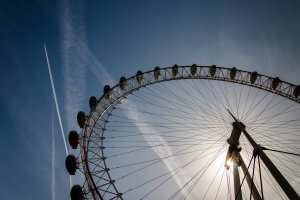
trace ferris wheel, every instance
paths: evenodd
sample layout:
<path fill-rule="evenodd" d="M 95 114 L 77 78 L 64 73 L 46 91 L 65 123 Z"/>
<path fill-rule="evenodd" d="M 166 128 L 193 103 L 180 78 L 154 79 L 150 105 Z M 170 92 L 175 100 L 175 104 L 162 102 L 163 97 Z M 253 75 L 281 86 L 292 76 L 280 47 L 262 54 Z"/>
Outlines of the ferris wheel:
<path fill-rule="evenodd" d="M 70 155 L 66 158 L 66 169 L 72 176 L 79 172 L 85 176 L 83 182 L 72 187 L 70 195 L 72 200 L 93 199 L 181 199 L 300 199 L 300 87 L 284 81 L 257 73 L 230 68 L 211 66 L 199 66 L 195 64 L 190 66 L 157 67 L 153 70 L 145 72 L 138 71 L 136 75 L 129 78 L 121 77 L 119 83 L 112 87 L 105 85 L 101 98 L 91 97 L 89 102 L 90 110 L 87 115 L 82 111 L 78 113 L 77 120 L 82 132 L 70 131 L 69 142 L 73 149 L 79 149 L 78 156 Z"/>

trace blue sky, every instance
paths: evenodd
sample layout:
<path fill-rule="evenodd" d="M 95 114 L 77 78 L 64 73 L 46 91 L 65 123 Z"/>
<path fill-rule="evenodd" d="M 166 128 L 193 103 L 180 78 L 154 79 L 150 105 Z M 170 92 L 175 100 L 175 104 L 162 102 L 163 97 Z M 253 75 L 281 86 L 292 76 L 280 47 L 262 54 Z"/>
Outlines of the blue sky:
<path fill-rule="evenodd" d="M 139 70 L 148 71 L 156 66 L 189 65 L 195 63 L 203 65 L 235 66 L 240 69 L 259 72 L 271 76 L 277 76 L 286 81 L 300 85 L 300 56 L 300 25 L 299 1 L 223 1 L 89 1 L 72 3 L 72 1 L 33 1 L 27 2 L 15 0 L 1 3 L 0 10 L 0 38 L 1 42 L 0 65 L 1 87 L 0 100 L 1 111 L 0 168 L 0 199 L 67 199 L 69 195 L 69 178 L 64 168 L 65 151 L 55 108 L 43 45 L 47 46 L 66 138 L 71 129 L 79 130 L 75 120 L 77 111 L 88 110 L 88 100 L 91 95 L 101 96 L 104 83 L 116 83 L 120 76 L 132 76 Z"/>

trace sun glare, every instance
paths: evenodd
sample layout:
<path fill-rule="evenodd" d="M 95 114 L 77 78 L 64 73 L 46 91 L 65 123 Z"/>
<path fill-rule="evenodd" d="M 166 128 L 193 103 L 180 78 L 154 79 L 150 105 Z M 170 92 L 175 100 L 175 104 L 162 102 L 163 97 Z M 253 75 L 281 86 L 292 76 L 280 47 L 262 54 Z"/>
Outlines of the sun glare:
<path fill-rule="evenodd" d="M 229 169 L 232 164 L 232 159 L 227 159 L 229 160 L 226 160 L 225 166 L 227 170 Z"/>

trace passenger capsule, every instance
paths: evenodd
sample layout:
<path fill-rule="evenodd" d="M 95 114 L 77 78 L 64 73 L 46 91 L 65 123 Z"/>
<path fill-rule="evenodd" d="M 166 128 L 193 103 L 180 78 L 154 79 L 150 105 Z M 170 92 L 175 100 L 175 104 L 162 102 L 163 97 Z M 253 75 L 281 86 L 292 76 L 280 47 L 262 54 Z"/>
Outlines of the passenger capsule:
<path fill-rule="evenodd" d="M 71 200 L 83 200 L 84 198 L 84 194 L 81 186 L 79 185 L 74 185 L 71 189 L 71 190 L 70 194 Z"/>
<path fill-rule="evenodd" d="M 142 71 L 139 70 L 136 75 L 136 79 L 139 84 L 141 84 L 141 83 L 143 79 L 143 75 Z"/>
<path fill-rule="evenodd" d="M 215 76 L 216 70 L 216 65 L 212 65 L 210 68 L 210 74 L 211 76 Z"/>
<path fill-rule="evenodd" d="M 156 66 L 158 67 L 155 67 L 154 72 L 154 78 L 157 79 L 159 78 L 160 74 L 160 67 Z"/>
<path fill-rule="evenodd" d="M 300 85 L 299 85 L 295 87 L 293 93 L 293 94 L 297 99 L 300 94 Z"/>
<path fill-rule="evenodd" d="M 127 79 L 125 77 L 121 77 L 119 81 L 119 85 L 122 91 L 123 90 L 124 90 L 127 84 Z"/>
<path fill-rule="evenodd" d="M 179 68 L 177 64 L 175 64 L 172 68 L 172 73 L 173 77 L 176 77 L 178 73 L 178 68 Z"/>
<path fill-rule="evenodd" d="M 75 175 L 75 173 L 77 168 L 77 164 L 76 157 L 73 155 L 69 155 L 66 157 L 65 164 L 66 168 L 70 175 Z"/>
<path fill-rule="evenodd" d="M 91 96 L 89 100 L 89 106 L 91 110 L 97 105 L 97 98 L 95 96 Z"/>
<path fill-rule="evenodd" d="M 79 134 L 74 130 L 73 130 L 69 132 L 69 136 L 68 137 L 69 143 L 72 148 L 73 149 L 77 149 L 77 147 L 79 143 Z"/>
<path fill-rule="evenodd" d="M 77 121 L 80 128 L 84 128 L 85 124 L 86 116 L 84 112 L 83 111 L 79 111 L 81 112 L 78 112 L 77 117 Z"/>
<path fill-rule="evenodd" d="M 253 85 L 254 84 L 258 76 L 258 73 L 255 71 L 251 73 L 250 77 L 250 81 Z"/>
<path fill-rule="evenodd" d="M 193 64 L 190 69 L 190 72 L 193 77 L 196 73 L 197 71 L 197 65 L 195 64 Z"/>
<path fill-rule="evenodd" d="M 280 81 L 279 77 L 277 77 L 273 79 L 272 82 L 272 88 L 275 90 L 278 86 Z"/>
<path fill-rule="evenodd" d="M 103 91 L 104 94 L 106 99 L 112 98 L 111 97 L 111 89 L 109 85 L 105 85 Z"/>
<path fill-rule="evenodd" d="M 230 79 L 233 79 L 231 80 L 235 79 L 236 74 L 237 70 L 234 66 L 230 71 Z"/>

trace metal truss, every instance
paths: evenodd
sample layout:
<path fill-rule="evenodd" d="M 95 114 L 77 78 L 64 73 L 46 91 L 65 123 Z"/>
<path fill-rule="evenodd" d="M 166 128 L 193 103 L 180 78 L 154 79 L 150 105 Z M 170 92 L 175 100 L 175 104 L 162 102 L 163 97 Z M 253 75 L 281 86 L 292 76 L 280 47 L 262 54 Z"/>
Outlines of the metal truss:
<path fill-rule="evenodd" d="M 106 163 L 106 158 L 104 154 L 105 146 L 102 144 L 105 139 L 105 128 L 109 117 L 118 104 L 120 104 L 126 97 L 142 87 L 153 84 L 159 83 L 165 81 L 169 81 L 181 79 L 205 79 L 223 81 L 246 85 L 264 90 L 282 96 L 295 102 L 300 103 L 300 87 L 281 80 L 277 77 L 274 78 L 253 72 L 244 71 L 233 68 L 229 68 L 213 66 L 199 66 L 195 65 L 189 66 L 180 66 L 174 65 L 173 67 L 161 68 L 157 67 L 153 70 L 145 72 L 138 71 L 136 75 L 127 79 L 122 77 L 119 83 L 111 88 L 106 86 L 107 90 L 104 93 L 102 97 L 98 99 L 96 106 L 90 111 L 86 118 L 85 125 L 80 135 L 80 153 L 78 157 L 78 167 L 85 176 L 85 181 L 83 185 L 83 191 L 86 199 L 95 199 L 99 200 L 106 199 L 123 199 L 121 194 L 114 184 L 115 182 L 111 177 L 109 172 L 110 170 Z"/>

